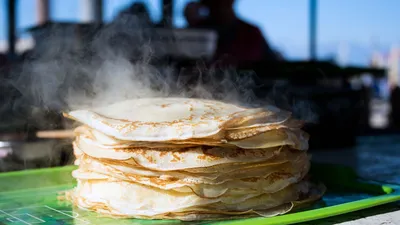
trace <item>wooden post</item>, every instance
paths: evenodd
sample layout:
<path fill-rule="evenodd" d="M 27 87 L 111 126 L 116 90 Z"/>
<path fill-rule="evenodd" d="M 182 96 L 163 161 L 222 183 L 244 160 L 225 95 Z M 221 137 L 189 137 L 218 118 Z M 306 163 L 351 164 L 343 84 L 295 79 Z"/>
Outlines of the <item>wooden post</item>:
<path fill-rule="evenodd" d="M 37 19 L 38 25 L 40 25 L 44 24 L 49 21 L 49 0 L 38 0 L 36 1 L 37 13 Z"/>

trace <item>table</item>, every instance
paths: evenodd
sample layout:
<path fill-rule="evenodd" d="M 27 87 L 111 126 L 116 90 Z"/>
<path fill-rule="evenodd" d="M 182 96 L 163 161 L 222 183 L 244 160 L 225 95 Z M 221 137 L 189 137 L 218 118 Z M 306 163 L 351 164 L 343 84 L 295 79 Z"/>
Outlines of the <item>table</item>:
<path fill-rule="evenodd" d="M 355 76 L 359 76 L 365 74 L 370 74 L 376 78 L 382 78 L 386 77 L 386 70 L 381 68 L 361 67 L 350 66 L 346 67 L 342 67 L 332 62 L 326 61 L 284 61 L 280 62 L 268 61 L 250 61 L 241 63 L 241 65 L 235 67 L 239 74 L 246 71 L 254 71 L 262 80 L 263 78 L 270 79 L 287 79 L 294 80 L 298 79 L 301 80 L 308 79 L 312 81 L 319 79 L 347 79 Z M 196 60 L 173 58 L 169 58 L 160 64 L 174 65 L 178 68 L 194 68 L 197 72 L 200 65 L 204 66 L 204 70 L 208 68 L 207 63 L 201 63 L 201 60 Z M 218 65 L 217 68 L 231 68 L 228 66 Z"/>
<path fill-rule="evenodd" d="M 359 137 L 357 140 L 358 144 L 355 148 L 340 149 L 320 150 L 312 152 L 314 162 L 339 164 L 349 166 L 356 170 L 360 176 L 367 179 L 396 184 L 400 184 L 400 135 L 384 135 L 375 137 L 369 136 Z M 321 225 L 330 224 L 357 225 L 362 224 L 374 225 L 383 224 L 400 224 L 400 203 L 394 203 L 343 215 L 306 223 L 302 223 L 302 225 L 311 224 Z"/>

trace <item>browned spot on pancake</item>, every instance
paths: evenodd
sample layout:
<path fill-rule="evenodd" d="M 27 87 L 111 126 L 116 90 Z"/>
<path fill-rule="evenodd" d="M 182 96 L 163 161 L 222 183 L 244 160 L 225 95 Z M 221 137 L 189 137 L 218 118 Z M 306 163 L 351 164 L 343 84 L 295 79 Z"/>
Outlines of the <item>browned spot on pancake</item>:
<path fill-rule="evenodd" d="M 166 151 L 160 151 L 160 155 L 159 153 L 160 157 L 166 156 L 164 155 L 168 154 L 168 151 L 164 150 Z"/>
<path fill-rule="evenodd" d="M 270 183 L 273 183 L 279 180 L 281 180 L 285 178 L 293 176 L 292 175 L 292 174 L 287 172 L 281 171 L 283 172 L 275 172 L 271 174 L 266 178 L 272 182 Z"/>
<path fill-rule="evenodd" d="M 200 155 L 196 157 L 200 160 L 206 160 L 207 156 L 204 155 Z"/>
<path fill-rule="evenodd" d="M 155 161 L 153 157 L 152 156 L 144 155 L 145 158 L 151 163 L 155 163 Z"/>
<path fill-rule="evenodd" d="M 233 148 L 229 155 L 227 156 L 233 158 L 238 158 L 236 157 L 242 156 L 246 154 L 246 150 L 239 148 L 235 148 L 234 150 Z"/>
<path fill-rule="evenodd" d="M 160 179 L 157 177 L 150 177 L 149 180 L 150 182 L 159 186 L 166 186 L 166 185 L 179 180 L 178 178 L 170 177 L 166 179 Z"/>
<path fill-rule="evenodd" d="M 245 178 L 241 179 L 242 181 L 249 182 L 256 182 L 260 179 L 258 178 L 253 177 L 249 178 Z"/>
<path fill-rule="evenodd" d="M 181 161 L 181 159 L 178 154 L 174 152 L 175 153 L 172 153 L 173 158 L 172 161 L 172 162 L 176 162 Z"/>
<path fill-rule="evenodd" d="M 227 132 L 226 137 L 227 139 L 232 141 L 236 140 L 240 140 L 267 133 L 271 133 L 271 135 L 280 136 L 287 136 L 286 131 L 290 131 L 287 129 L 283 127 L 285 126 L 279 125 L 271 125 L 271 126 L 260 128 L 250 128 L 239 131 L 231 131 Z"/>
<path fill-rule="evenodd" d="M 209 150 L 213 148 L 205 147 L 206 146 L 202 147 L 202 150 L 203 154 L 196 157 L 200 160 L 211 161 L 217 160 L 221 158 L 223 158 L 223 156 L 214 154 L 209 151 Z"/>

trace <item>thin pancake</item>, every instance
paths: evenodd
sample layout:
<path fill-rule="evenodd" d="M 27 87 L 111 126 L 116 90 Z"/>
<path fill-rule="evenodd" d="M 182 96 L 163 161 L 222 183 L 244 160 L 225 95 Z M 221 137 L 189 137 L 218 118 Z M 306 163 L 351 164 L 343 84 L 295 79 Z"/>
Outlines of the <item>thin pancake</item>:
<path fill-rule="evenodd" d="M 114 212 L 114 214 L 136 216 L 154 216 L 167 213 L 176 213 L 190 211 L 194 208 L 198 211 L 237 211 L 262 210 L 271 208 L 297 200 L 303 193 L 307 193 L 309 184 L 305 181 L 298 184 L 292 185 L 278 192 L 270 194 L 264 194 L 252 197 L 246 194 L 234 196 L 223 196 L 219 198 L 209 199 L 202 198 L 194 194 L 162 190 L 150 187 L 122 181 L 92 181 L 88 180 L 84 181 L 78 180 L 78 185 L 72 194 L 76 202 L 80 207 L 92 209 L 98 204 L 103 204 Z"/>
<path fill-rule="evenodd" d="M 144 168 L 140 167 L 130 167 L 118 165 L 106 164 L 119 172 L 121 176 L 126 176 L 126 179 L 130 179 L 130 177 L 147 176 L 153 179 L 159 177 L 166 181 L 171 180 L 180 180 L 180 182 L 197 184 L 198 183 L 210 184 L 215 185 L 223 183 L 230 180 L 241 179 L 246 179 L 256 177 L 262 178 L 266 177 L 272 173 L 276 172 L 285 174 L 288 173 L 295 173 L 299 171 L 292 171 L 297 167 L 293 167 L 288 163 L 282 165 L 264 166 L 252 168 L 248 168 L 240 170 L 236 170 L 229 173 L 224 174 L 214 173 L 213 174 L 209 173 L 190 173 L 186 171 L 170 171 L 166 172 L 156 171 L 149 171 Z M 84 166 L 89 164 L 81 163 L 80 168 L 85 170 L 89 170 L 92 168 Z"/>
<path fill-rule="evenodd" d="M 133 159 L 136 163 L 144 167 L 156 170 L 180 170 L 192 168 L 197 168 L 208 167 L 220 164 L 235 163 L 247 163 L 264 161 L 278 155 L 282 148 L 283 147 L 279 147 L 264 149 L 249 149 L 245 150 L 237 148 L 227 148 L 215 147 L 199 146 L 190 148 L 173 150 L 168 151 L 164 149 L 150 149 L 142 148 L 120 149 L 101 148 L 101 147 L 95 145 L 93 141 L 84 137 L 78 137 L 75 143 L 78 148 L 86 154 L 93 157 L 98 158 L 121 160 Z"/>
<path fill-rule="evenodd" d="M 138 99 L 121 102 L 105 107 L 89 110 L 81 110 L 73 111 L 64 115 L 70 118 L 78 121 L 109 136 L 114 137 L 120 140 L 135 141 L 149 141 L 158 142 L 162 141 L 183 140 L 212 137 L 221 135 L 220 132 L 225 128 L 242 126 L 247 127 L 253 125 L 252 123 L 258 121 L 258 118 L 252 122 L 252 113 L 259 114 L 260 110 L 242 108 L 237 106 L 216 101 L 197 99 L 171 98 L 155 98 L 153 99 Z M 274 115 L 267 115 L 264 119 L 263 127 L 269 124 L 284 123 L 291 115 L 283 116 L 272 113 Z"/>
<path fill-rule="evenodd" d="M 202 197 L 213 198 L 220 196 L 233 188 L 236 192 L 241 191 L 248 193 L 270 193 L 278 191 L 291 184 L 299 182 L 307 173 L 309 168 L 309 162 L 307 158 L 301 157 L 278 166 L 260 167 L 261 169 L 253 167 L 256 172 L 249 170 L 244 173 L 241 170 L 237 171 L 233 171 L 228 174 L 217 174 L 216 178 L 210 180 L 210 174 L 198 174 L 179 172 L 154 173 L 145 175 L 138 173 L 136 169 L 119 165 L 111 164 L 85 156 L 81 161 L 82 163 L 79 169 L 73 172 L 73 176 L 78 179 L 93 180 L 99 179 L 120 180 L 134 182 L 166 190 L 172 189 L 179 192 L 193 192 Z"/>
<path fill-rule="evenodd" d="M 289 145 L 293 148 L 301 150 L 306 150 L 308 147 L 308 134 L 300 129 L 289 129 L 282 125 L 283 126 L 271 127 L 257 127 L 240 130 L 226 131 L 225 138 L 221 139 L 194 139 L 179 141 L 157 142 L 142 142 L 122 141 L 106 135 L 100 132 L 84 126 L 79 127 L 75 129 L 75 133 L 78 139 L 82 137 L 90 140 L 92 144 L 104 149 L 105 148 L 116 148 L 120 149 L 129 148 L 143 148 L 164 149 L 168 150 L 171 149 L 195 147 L 200 145 L 207 146 L 216 146 L 228 148 L 237 147 L 248 149 L 267 148 L 276 147 L 284 145 Z"/>

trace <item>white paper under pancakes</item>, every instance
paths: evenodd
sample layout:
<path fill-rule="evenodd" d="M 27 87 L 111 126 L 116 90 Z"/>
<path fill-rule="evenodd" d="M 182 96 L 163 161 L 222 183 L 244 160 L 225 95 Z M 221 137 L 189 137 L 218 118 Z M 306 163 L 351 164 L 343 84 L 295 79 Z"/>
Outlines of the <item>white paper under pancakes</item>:
<path fill-rule="evenodd" d="M 79 185 L 66 196 L 78 207 L 117 217 L 152 219 L 169 219 L 192 220 L 238 218 L 257 216 L 274 216 L 290 211 L 295 202 L 315 199 L 321 196 L 321 190 L 311 196 L 310 188 L 314 185 L 305 180 L 310 164 L 307 154 L 308 144 L 308 135 L 301 130 L 302 123 L 290 117 L 290 113 L 274 109 L 250 109 L 215 101 L 195 99 L 168 98 L 166 99 L 146 99 L 132 100 L 93 110 L 80 110 L 69 113 L 67 116 L 83 123 L 75 132 L 77 137 L 74 142 L 75 164 L 80 167 L 72 173 Z"/>

